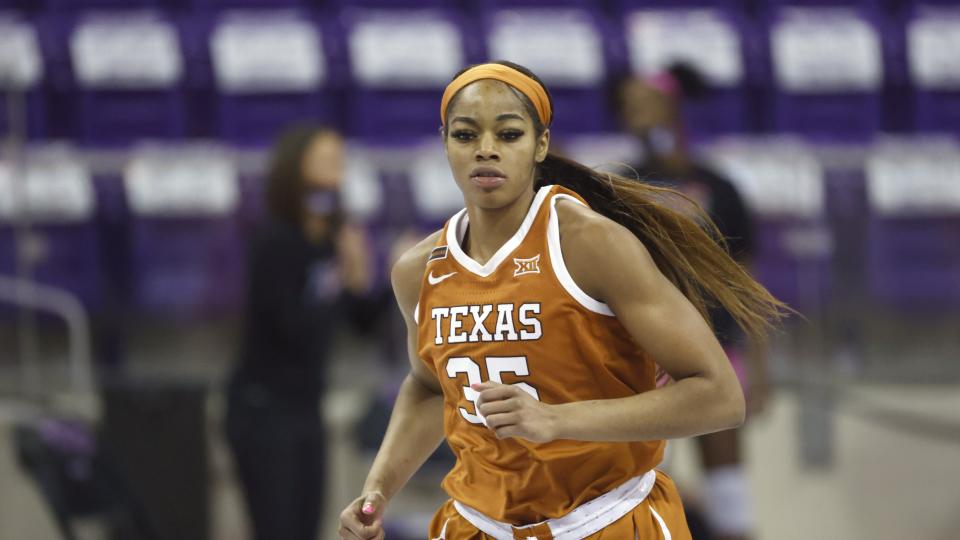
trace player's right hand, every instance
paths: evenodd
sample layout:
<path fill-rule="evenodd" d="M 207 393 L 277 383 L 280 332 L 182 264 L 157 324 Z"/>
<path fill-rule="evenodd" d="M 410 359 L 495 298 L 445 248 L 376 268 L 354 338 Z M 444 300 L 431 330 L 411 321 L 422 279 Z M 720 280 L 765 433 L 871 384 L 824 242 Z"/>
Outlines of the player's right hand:
<path fill-rule="evenodd" d="M 338 532 L 341 540 L 384 540 L 385 535 L 382 523 L 382 517 L 386 508 L 386 499 L 379 491 L 372 491 L 364 494 L 353 501 L 343 510 L 340 516 L 340 527 Z"/>

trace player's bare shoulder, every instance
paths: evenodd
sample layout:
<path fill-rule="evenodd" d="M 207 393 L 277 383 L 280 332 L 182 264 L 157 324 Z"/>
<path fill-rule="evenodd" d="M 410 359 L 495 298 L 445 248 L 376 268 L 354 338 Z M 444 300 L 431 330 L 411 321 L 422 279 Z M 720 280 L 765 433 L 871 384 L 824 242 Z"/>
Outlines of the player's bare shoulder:
<path fill-rule="evenodd" d="M 428 236 L 406 251 L 398 258 L 391 271 L 391 282 L 398 302 L 405 313 L 411 313 L 419 298 L 420 288 L 422 279 L 430 253 L 435 246 L 442 232 L 438 230 Z"/>
<path fill-rule="evenodd" d="M 618 226 L 615 222 L 590 208 L 584 205 L 569 199 L 561 198 L 555 206 L 559 222 L 561 235 L 566 237 L 577 236 L 594 231 L 602 231 L 605 227 Z"/>
<path fill-rule="evenodd" d="M 605 290 L 615 282 L 618 274 L 640 271 L 648 264 L 654 265 L 645 246 L 628 228 L 581 204 L 566 200 L 559 200 L 556 207 L 564 263 L 575 282 L 590 296 L 600 299 L 610 294 Z"/>
<path fill-rule="evenodd" d="M 607 217 L 582 204 L 569 200 L 562 199 L 557 202 L 556 207 L 562 246 L 565 262 L 570 265 L 572 258 L 578 258 L 582 255 L 594 256 L 598 252 L 602 253 L 612 247 L 621 246 L 628 243 L 642 246 L 641 242 L 629 229 Z"/>

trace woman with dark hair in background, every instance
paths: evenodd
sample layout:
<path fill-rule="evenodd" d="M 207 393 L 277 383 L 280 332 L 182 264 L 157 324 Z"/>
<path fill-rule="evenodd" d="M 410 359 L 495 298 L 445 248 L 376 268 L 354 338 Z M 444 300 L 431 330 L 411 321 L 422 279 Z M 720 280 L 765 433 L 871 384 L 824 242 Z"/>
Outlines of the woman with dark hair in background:
<path fill-rule="evenodd" d="M 684 101 L 702 96 L 708 89 L 700 74 L 688 64 L 675 64 L 653 77 L 622 79 L 617 86 L 617 110 L 624 127 L 639 138 L 645 160 L 635 165 L 630 173 L 644 182 L 677 190 L 699 204 L 714 222 L 730 254 L 743 265 L 748 265 L 754 251 L 754 232 L 750 213 L 732 182 L 703 164 L 696 162 L 690 154 L 682 116 Z M 703 499 L 706 522 L 715 540 L 745 540 L 751 536 L 753 521 L 746 481 L 741 462 L 740 429 L 705 434 L 697 438 L 704 474 Z M 759 412 L 766 397 L 765 361 L 755 348 L 747 352 L 744 337 L 730 313 L 720 305 L 710 311 L 711 324 L 744 387 L 749 412 Z"/>
<path fill-rule="evenodd" d="M 359 320 L 372 312 L 364 298 L 371 280 L 365 240 L 360 230 L 345 222 L 339 194 L 343 171 L 344 141 L 332 128 L 294 127 L 281 136 L 273 151 L 266 186 L 267 219 L 256 231 L 250 244 L 246 312 L 239 360 L 230 378 L 228 392 L 227 433 L 257 540 L 316 540 L 324 489 L 326 444 L 319 409 L 326 361 L 335 330 L 344 318 Z"/>
<path fill-rule="evenodd" d="M 445 438 L 457 461 L 442 483 L 450 498 L 435 514 L 428 533 L 433 540 L 481 540 L 528 537 L 544 540 L 690 538 L 679 497 L 670 478 L 657 469 L 666 439 L 698 435 L 739 426 L 744 414 L 743 395 L 732 368 L 706 321 L 706 304 L 716 302 L 728 308 L 739 325 L 758 340 L 785 309 L 715 242 L 711 221 L 679 193 L 592 169 L 549 153 L 553 103 L 542 81 L 525 68 L 505 61 L 466 68 L 446 88 L 441 103 L 442 139 L 454 181 L 463 194 L 466 208 L 400 258 L 391 275 L 396 300 L 407 324 L 410 370 L 399 392 L 387 432 L 359 496 L 341 514 L 339 537 L 350 540 L 384 539 L 382 518 L 390 501 Z M 657 387 L 657 371 L 668 373 L 674 382 Z"/>

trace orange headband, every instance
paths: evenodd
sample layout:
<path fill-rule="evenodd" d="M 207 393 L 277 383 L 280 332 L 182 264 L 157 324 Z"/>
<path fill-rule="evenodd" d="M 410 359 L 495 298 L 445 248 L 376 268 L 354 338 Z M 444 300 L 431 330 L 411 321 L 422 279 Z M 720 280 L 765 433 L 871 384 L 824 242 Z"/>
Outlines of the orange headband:
<path fill-rule="evenodd" d="M 482 79 L 492 79 L 504 82 L 524 94 L 533 104 L 541 121 L 545 126 L 549 126 L 552 119 L 552 111 L 546 91 L 536 80 L 512 68 L 499 64 L 490 63 L 479 65 L 469 69 L 457 77 L 446 87 L 441 102 L 441 115 L 442 123 L 446 125 L 446 111 L 452 98 L 462 89 L 469 84 Z"/>

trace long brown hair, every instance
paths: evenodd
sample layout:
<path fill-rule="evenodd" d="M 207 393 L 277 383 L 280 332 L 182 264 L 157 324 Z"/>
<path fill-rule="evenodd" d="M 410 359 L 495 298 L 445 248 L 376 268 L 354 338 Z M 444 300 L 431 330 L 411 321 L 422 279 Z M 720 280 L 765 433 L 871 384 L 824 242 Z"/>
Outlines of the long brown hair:
<path fill-rule="evenodd" d="M 538 167 L 534 188 L 555 184 L 566 187 L 576 192 L 597 212 L 628 228 L 645 246 L 660 270 L 698 310 L 708 322 L 708 309 L 719 306 L 726 310 L 754 342 L 764 342 L 768 331 L 791 311 L 784 303 L 774 297 L 728 254 L 722 234 L 704 210 L 695 202 L 681 193 L 671 189 L 654 186 L 611 173 L 597 171 L 573 160 L 550 153 Z M 511 88 L 525 106 L 533 122 L 538 137 L 548 128 L 542 124 L 531 102 L 523 93 Z M 496 61 L 528 75 L 546 88 L 540 79 L 527 68 L 508 61 Z"/>
<path fill-rule="evenodd" d="M 304 216 L 303 201 L 306 190 L 306 184 L 303 173 L 303 165 L 304 157 L 311 144 L 317 137 L 327 134 L 339 136 L 338 132 L 332 127 L 320 124 L 296 124 L 285 129 L 277 139 L 272 148 L 268 170 L 265 191 L 266 206 L 271 217 L 299 227 Z"/>

